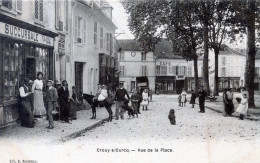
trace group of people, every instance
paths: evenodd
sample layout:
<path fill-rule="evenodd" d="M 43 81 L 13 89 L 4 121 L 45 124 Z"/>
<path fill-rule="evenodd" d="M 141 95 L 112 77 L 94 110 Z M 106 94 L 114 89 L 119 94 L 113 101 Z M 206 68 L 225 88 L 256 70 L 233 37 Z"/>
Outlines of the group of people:
<path fill-rule="evenodd" d="M 239 119 L 243 120 L 245 115 L 249 114 L 248 113 L 248 98 L 249 96 L 248 91 L 244 88 L 246 87 L 242 87 L 240 96 L 236 97 L 236 99 L 239 105 L 238 106 L 236 110 L 234 109 L 233 98 L 234 100 L 234 94 L 231 88 L 225 89 L 223 93 L 223 104 L 224 102 L 223 116 L 230 116 L 236 111 L 236 112 L 240 114 Z"/>
<path fill-rule="evenodd" d="M 96 117 L 96 106 L 99 106 L 100 103 L 104 105 L 109 115 L 108 120 L 112 122 L 112 117 L 113 113 L 111 107 L 114 103 L 116 104 L 115 115 L 115 120 L 118 120 L 119 118 L 124 119 L 124 114 L 126 110 L 124 106 L 125 101 L 131 101 L 130 107 L 131 107 L 139 114 L 141 114 L 140 109 L 141 106 L 143 110 L 148 110 L 149 100 L 150 96 L 148 94 L 148 89 L 144 89 L 142 93 L 140 87 L 133 91 L 133 93 L 130 97 L 127 91 L 123 86 L 123 83 L 120 83 L 118 88 L 116 90 L 115 94 L 111 93 L 111 91 L 106 89 L 108 88 L 104 85 L 101 86 L 99 83 L 98 88 L 96 95 L 93 99 L 94 103 L 93 101 L 92 111 L 93 115 L 90 119 L 95 119 Z"/>
<path fill-rule="evenodd" d="M 201 88 L 198 93 L 199 103 L 200 110 L 199 113 L 205 113 L 205 100 L 207 96 L 207 94 L 205 90 L 204 91 L 204 86 L 202 85 L 201 84 Z M 178 98 L 179 106 L 181 107 L 186 106 L 187 98 L 186 100 L 187 94 L 185 90 L 184 88 L 181 93 L 182 94 L 179 94 Z M 194 108 L 196 97 L 197 97 L 194 91 L 192 89 L 191 92 L 190 104 L 192 104 L 192 107 L 190 108 Z"/>
<path fill-rule="evenodd" d="M 73 85 L 71 94 L 69 93 L 68 86 L 66 80 L 62 81 L 62 85 L 58 86 L 57 84 L 55 85 L 57 88 L 54 87 L 55 82 L 51 80 L 47 80 L 45 88 L 42 80 L 43 76 L 43 72 L 38 72 L 36 81 L 35 79 L 32 84 L 28 78 L 25 78 L 22 85 L 19 89 L 19 96 L 20 112 L 21 126 L 33 128 L 35 124 L 35 120 L 37 120 L 37 118 L 41 118 L 45 116 L 45 114 L 49 122 L 48 129 L 53 129 L 54 127 L 53 117 L 52 113 L 54 109 L 59 111 L 59 119 L 63 122 L 71 123 L 71 120 L 76 119 L 77 104 L 79 103 L 76 94 L 75 88 Z"/>

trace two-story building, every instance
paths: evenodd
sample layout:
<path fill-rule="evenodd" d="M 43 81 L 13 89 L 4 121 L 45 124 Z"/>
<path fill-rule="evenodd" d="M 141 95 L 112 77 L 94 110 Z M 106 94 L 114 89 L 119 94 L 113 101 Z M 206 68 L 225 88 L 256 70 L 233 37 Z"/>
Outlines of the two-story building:
<path fill-rule="evenodd" d="M 159 93 L 167 93 L 165 94 L 179 93 L 181 92 L 183 88 L 187 91 L 194 90 L 195 88 L 194 71 L 193 61 L 187 61 L 183 58 L 181 56 L 173 55 L 173 51 L 171 42 L 163 41 L 162 43 L 157 45 L 155 49 L 156 61 L 156 91 Z M 198 59 L 198 68 L 199 86 L 202 82 L 202 59 L 200 56 Z"/>
<path fill-rule="evenodd" d="M 0 128 L 15 123 L 19 116 L 18 101 L 19 88 L 21 85 L 20 81 L 22 81 L 25 77 L 35 81 L 36 77 L 36 73 L 40 71 L 44 73 L 44 80 L 49 79 L 55 79 L 55 55 L 54 51 L 58 51 L 57 49 L 55 39 L 58 35 L 55 28 L 55 1 L 31 0 L 32 1 L 14 0 L 2 0 L 0 3 L 0 67 L 1 74 L 0 81 Z"/>
<path fill-rule="evenodd" d="M 246 58 L 245 54 L 242 53 L 238 51 L 234 50 L 229 47 L 225 45 L 223 45 L 223 46 L 219 53 L 218 62 L 218 67 L 219 87 L 219 91 L 223 91 L 226 88 L 233 88 L 237 91 L 240 87 L 244 86 L 244 78 L 245 72 Z M 209 64 L 212 65 L 211 70 L 214 70 L 215 66 L 214 61 L 215 63 L 214 55 L 213 51 L 212 53 L 211 51 L 210 56 L 212 63 Z M 210 75 L 214 76 L 214 72 Z"/>
<path fill-rule="evenodd" d="M 153 90 L 155 89 L 155 60 L 154 53 L 152 52 L 144 53 L 141 48 L 140 44 L 134 40 L 118 40 L 119 48 L 118 58 L 119 62 L 119 70 L 120 72 L 119 81 L 124 83 L 124 87 L 128 90 L 126 91 L 131 91 L 136 88 L 137 83 L 136 78 L 137 77 L 145 76 L 148 77 L 149 83 L 149 88 Z"/>

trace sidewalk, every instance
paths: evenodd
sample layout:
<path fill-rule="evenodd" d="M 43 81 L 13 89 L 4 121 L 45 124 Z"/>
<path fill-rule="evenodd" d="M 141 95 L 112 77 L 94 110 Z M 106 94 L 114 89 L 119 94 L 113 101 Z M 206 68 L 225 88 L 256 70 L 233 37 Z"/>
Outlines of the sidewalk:
<path fill-rule="evenodd" d="M 40 141 L 44 144 L 63 142 L 75 137 L 76 137 L 86 131 L 92 129 L 97 126 L 100 125 L 106 121 L 108 117 L 108 113 L 105 108 L 106 107 L 100 107 L 102 108 L 97 108 L 97 118 L 95 119 L 90 119 L 92 116 L 92 110 L 90 109 L 77 111 L 77 120 L 72 120 L 72 124 L 59 122 L 58 121 L 54 121 L 54 129 L 50 129 L 52 130 L 46 128 L 48 125 L 48 121 L 44 118 L 39 119 L 37 120 L 34 128 L 28 128 L 22 127 L 19 125 L 17 125 L 10 129 L 2 133 L 0 133 L 1 140 L 15 140 L 19 139 L 19 140 L 31 142 L 36 141 Z M 112 106 L 113 113 L 115 113 L 115 105 Z"/>
<path fill-rule="evenodd" d="M 214 102 L 212 102 L 208 100 L 205 101 L 205 107 L 211 110 L 221 113 L 223 113 L 223 109 L 224 105 L 223 102 L 223 98 L 221 94 L 220 96 L 216 96 L 217 98 L 218 99 Z M 246 116 L 245 119 L 253 120 L 255 121 L 259 121 L 260 119 L 260 97 L 259 95 L 255 95 L 255 104 L 257 108 L 249 108 L 249 116 Z M 235 111 L 238 106 L 238 104 L 234 97 L 234 100 L 233 100 Z M 235 113 L 231 114 L 236 117 L 239 117 L 239 114 L 235 112 Z M 236 98 L 236 95 L 235 96 Z"/>

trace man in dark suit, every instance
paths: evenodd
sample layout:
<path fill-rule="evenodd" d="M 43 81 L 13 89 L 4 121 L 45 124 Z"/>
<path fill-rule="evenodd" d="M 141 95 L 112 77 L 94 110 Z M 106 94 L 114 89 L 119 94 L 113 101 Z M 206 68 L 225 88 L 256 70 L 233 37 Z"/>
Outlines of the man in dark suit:
<path fill-rule="evenodd" d="M 68 85 L 66 80 L 64 80 L 62 81 L 62 85 L 58 90 L 58 94 L 59 98 L 58 99 L 60 106 L 60 121 L 61 119 L 63 123 L 64 121 L 68 123 L 70 123 L 69 118 L 69 96 Z"/>
<path fill-rule="evenodd" d="M 46 128 L 51 129 L 55 128 L 54 127 L 52 112 L 55 108 L 57 104 L 56 105 L 58 97 L 58 96 L 56 88 L 53 87 L 53 83 L 55 83 L 51 80 L 48 80 L 47 83 L 48 88 L 47 88 L 46 92 L 46 96 L 45 103 L 46 101 L 47 114 L 49 122 L 49 126 Z"/>
<path fill-rule="evenodd" d="M 198 93 L 199 99 L 199 103 L 200 111 L 198 112 L 202 113 L 205 113 L 205 99 L 207 96 L 207 94 L 205 90 L 204 91 L 204 87 L 202 84 L 200 91 Z"/>

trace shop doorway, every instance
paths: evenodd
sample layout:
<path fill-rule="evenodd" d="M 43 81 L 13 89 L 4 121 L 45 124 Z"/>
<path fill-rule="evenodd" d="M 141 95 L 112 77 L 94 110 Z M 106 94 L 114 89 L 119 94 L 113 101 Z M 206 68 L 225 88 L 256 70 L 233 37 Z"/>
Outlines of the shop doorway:
<path fill-rule="evenodd" d="M 184 80 L 176 80 L 176 93 L 179 94 L 181 93 L 183 88 L 184 88 L 184 82 L 185 84 Z"/>
<path fill-rule="evenodd" d="M 77 96 L 80 97 L 80 93 L 83 93 L 83 63 L 79 62 L 75 62 L 75 85 L 77 92 Z"/>
<path fill-rule="evenodd" d="M 26 58 L 26 78 L 28 78 L 32 80 L 36 79 L 36 71 L 35 62 L 35 58 Z"/>

